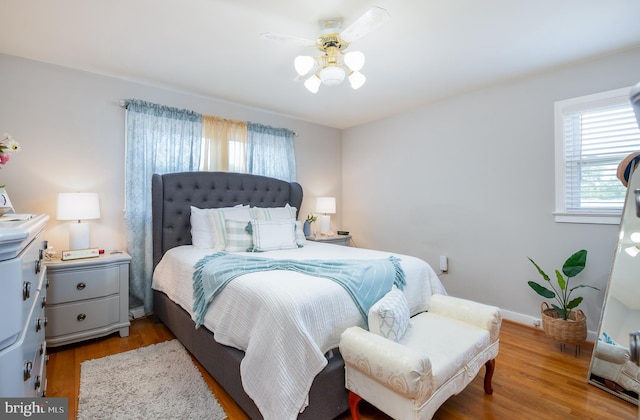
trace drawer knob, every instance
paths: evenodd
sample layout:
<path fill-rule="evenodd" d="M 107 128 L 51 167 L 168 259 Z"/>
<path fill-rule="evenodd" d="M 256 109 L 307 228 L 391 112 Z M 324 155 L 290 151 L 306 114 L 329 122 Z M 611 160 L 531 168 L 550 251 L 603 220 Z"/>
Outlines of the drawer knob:
<path fill-rule="evenodd" d="M 47 317 L 43 317 L 45 318 L 38 318 L 36 322 L 36 332 L 37 332 L 44 327 L 46 327 L 47 323 Z"/>
<path fill-rule="evenodd" d="M 86 318 L 86 314 L 82 313 L 78 315 L 77 318 L 78 321 L 84 321 Z"/>
<path fill-rule="evenodd" d="M 23 300 L 28 300 L 30 297 L 31 282 L 24 282 L 23 285 Z"/>
<path fill-rule="evenodd" d="M 76 287 L 78 290 L 82 290 L 85 289 L 86 285 L 84 282 L 79 282 L 81 283 L 78 283 Z"/>
<path fill-rule="evenodd" d="M 40 388 L 41 384 L 41 378 L 39 374 L 38 376 L 36 376 L 34 383 L 34 389 L 37 390 Z"/>
<path fill-rule="evenodd" d="M 46 307 L 46 297 L 43 297 L 41 302 L 41 306 L 42 308 Z"/>
<path fill-rule="evenodd" d="M 42 260 L 41 261 L 40 259 L 35 261 L 35 274 L 36 274 L 40 273 L 41 270 Z"/>
<path fill-rule="evenodd" d="M 25 361 L 24 364 L 23 380 L 26 381 L 31 377 L 31 373 L 32 371 L 33 365 L 31 361 Z"/>

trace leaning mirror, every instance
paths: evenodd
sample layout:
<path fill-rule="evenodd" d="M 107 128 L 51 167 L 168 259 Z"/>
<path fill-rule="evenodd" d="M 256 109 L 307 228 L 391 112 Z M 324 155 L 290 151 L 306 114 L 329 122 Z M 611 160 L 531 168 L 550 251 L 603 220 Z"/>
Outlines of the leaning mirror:
<path fill-rule="evenodd" d="M 627 183 L 627 192 L 620 225 L 619 236 L 603 307 L 597 339 L 595 343 L 588 378 L 589 382 L 622 398 L 637 405 L 640 391 L 640 368 L 631 357 L 630 348 L 630 333 L 640 331 L 640 169 L 634 170 L 640 163 L 640 154 L 631 155 L 621 164 L 620 169 L 627 169 L 625 179 Z M 632 92 L 632 101 L 637 108 L 636 112 L 640 125 L 640 84 L 634 88 L 635 96 Z"/>

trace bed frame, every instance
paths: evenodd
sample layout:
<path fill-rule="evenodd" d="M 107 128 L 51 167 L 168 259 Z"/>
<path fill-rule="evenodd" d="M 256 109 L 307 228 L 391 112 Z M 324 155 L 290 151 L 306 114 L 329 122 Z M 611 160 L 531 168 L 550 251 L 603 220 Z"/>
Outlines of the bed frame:
<path fill-rule="evenodd" d="M 280 207 L 288 204 L 300 210 L 303 194 L 302 188 L 299 184 L 256 175 L 222 172 L 186 172 L 152 176 L 153 262 L 154 269 L 167 250 L 177 246 L 191 244 L 190 206 L 201 208 L 217 208 L 245 204 L 262 207 Z M 154 313 L 247 414 L 253 419 L 262 419 L 261 414 L 251 398 L 244 391 L 240 376 L 240 362 L 244 355 L 243 351 L 217 343 L 212 332 L 202 326 L 197 329 L 189 314 L 182 308 L 169 299 L 165 294 L 154 290 Z M 343 359 L 336 349 L 328 364 L 315 378 L 309 393 L 309 406 L 299 415 L 298 419 L 333 419 L 348 409 L 347 392 L 345 388 L 344 367 Z"/>

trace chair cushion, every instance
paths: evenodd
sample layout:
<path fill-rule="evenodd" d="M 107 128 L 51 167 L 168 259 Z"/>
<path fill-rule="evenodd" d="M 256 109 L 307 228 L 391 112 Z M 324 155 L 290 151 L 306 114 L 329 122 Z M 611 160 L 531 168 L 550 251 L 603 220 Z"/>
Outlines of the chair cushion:
<path fill-rule="evenodd" d="M 489 331 L 461 321 L 437 314 L 426 312 L 414 316 L 406 333 L 399 343 L 407 346 L 415 351 L 428 355 L 432 366 L 433 385 L 434 389 L 440 388 L 445 382 L 451 378 L 463 367 L 469 364 L 491 344 Z"/>
<path fill-rule="evenodd" d="M 386 294 L 369 309 L 368 317 L 369 329 L 371 332 L 397 342 L 402 338 L 409 324 L 410 314 L 408 302 L 403 292 L 396 288 L 394 288 Z"/>

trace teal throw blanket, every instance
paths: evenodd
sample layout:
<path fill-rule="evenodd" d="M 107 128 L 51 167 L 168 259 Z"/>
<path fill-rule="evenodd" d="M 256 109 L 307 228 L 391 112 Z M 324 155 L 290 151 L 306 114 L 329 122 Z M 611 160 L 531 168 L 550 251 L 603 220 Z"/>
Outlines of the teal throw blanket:
<path fill-rule="evenodd" d="M 195 271 L 193 275 L 194 303 L 193 307 L 196 317 L 196 328 L 203 324 L 205 315 L 209 304 L 218 293 L 233 279 L 244 274 L 261 271 L 280 270 L 290 270 L 309 275 L 331 279 L 341 285 L 351 295 L 366 323 L 368 312 L 371 306 L 391 290 L 393 283 L 402 290 L 405 285 L 405 274 L 400 265 L 400 259 L 392 256 L 386 259 L 368 260 L 297 260 L 285 259 L 279 260 L 218 252 L 200 259 L 195 265 Z"/>

